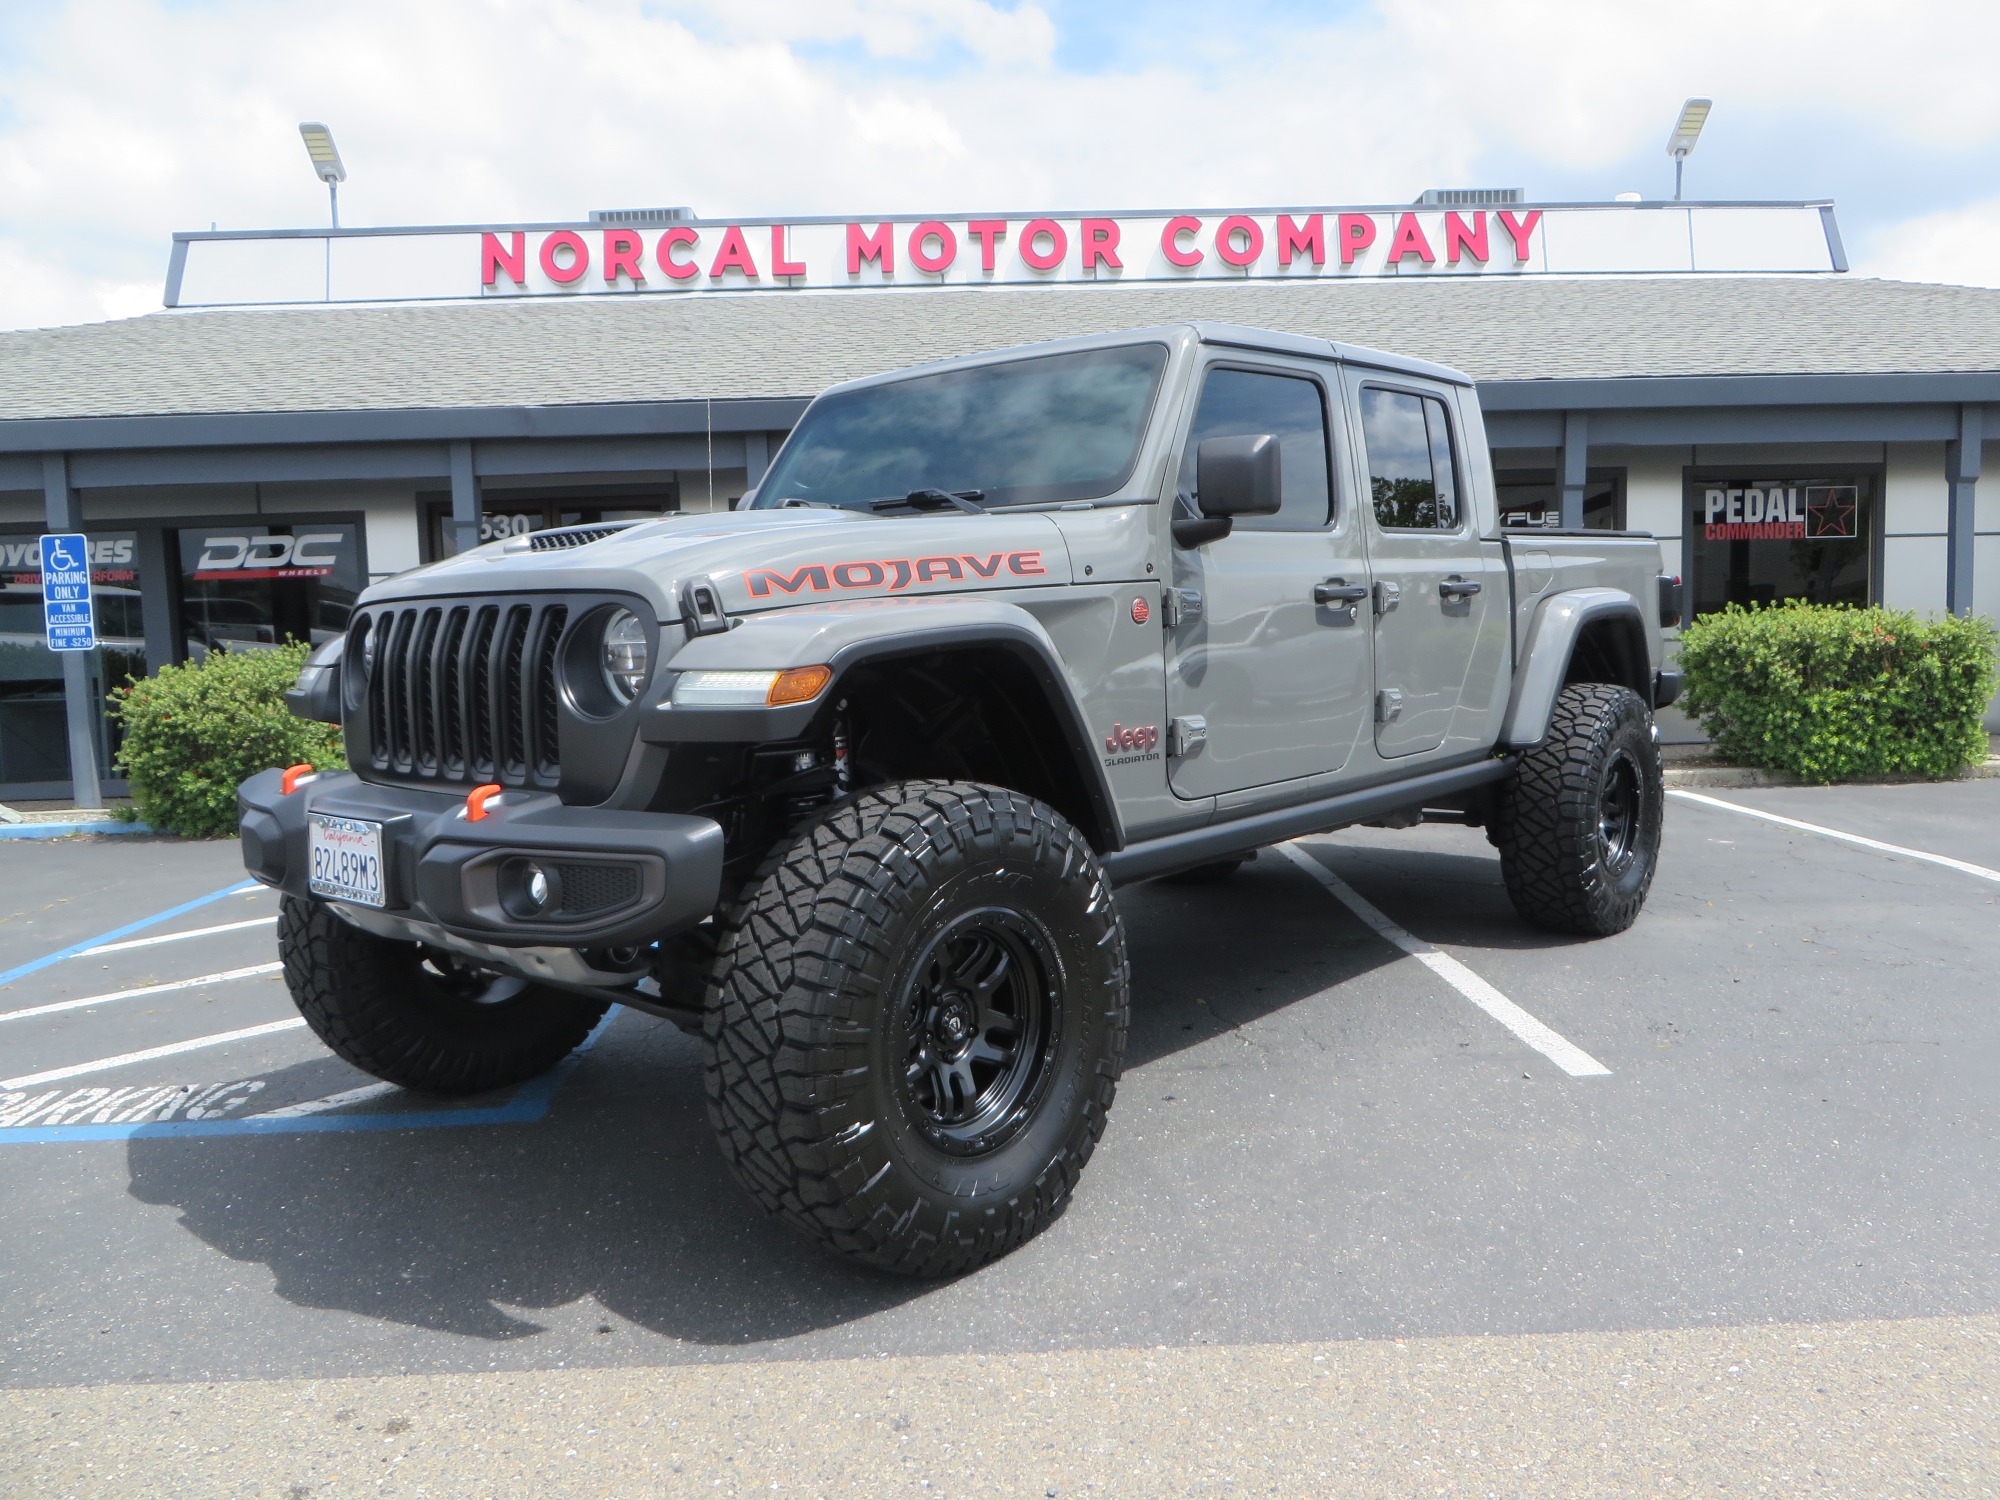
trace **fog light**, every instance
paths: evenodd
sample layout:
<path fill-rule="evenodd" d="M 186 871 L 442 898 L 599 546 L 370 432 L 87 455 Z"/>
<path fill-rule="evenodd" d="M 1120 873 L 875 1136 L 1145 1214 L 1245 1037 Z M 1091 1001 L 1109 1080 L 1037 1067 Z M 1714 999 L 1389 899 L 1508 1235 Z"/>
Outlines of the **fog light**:
<path fill-rule="evenodd" d="M 556 872 L 526 858 L 508 860 L 502 871 L 501 904 L 510 916 L 525 920 L 551 915 L 562 903 L 562 884 Z"/>

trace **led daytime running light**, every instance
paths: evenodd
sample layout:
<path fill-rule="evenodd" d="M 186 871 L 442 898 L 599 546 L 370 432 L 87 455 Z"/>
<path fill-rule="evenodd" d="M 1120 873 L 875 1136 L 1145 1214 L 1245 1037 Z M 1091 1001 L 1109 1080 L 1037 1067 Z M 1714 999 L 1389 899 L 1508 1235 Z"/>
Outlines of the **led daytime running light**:
<path fill-rule="evenodd" d="M 778 670 L 695 670 L 682 673 L 676 682 L 671 700 L 679 707 L 740 707 L 789 706 L 812 701 L 823 692 L 833 678 L 831 666 L 819 665 Z"/>

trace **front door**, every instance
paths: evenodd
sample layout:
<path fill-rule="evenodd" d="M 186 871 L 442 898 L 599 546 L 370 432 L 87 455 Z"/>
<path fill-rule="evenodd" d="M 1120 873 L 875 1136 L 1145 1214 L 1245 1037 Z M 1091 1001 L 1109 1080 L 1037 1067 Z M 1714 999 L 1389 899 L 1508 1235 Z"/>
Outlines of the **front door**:
<path fill-rule="evenodd" d="M 1427 752 L 1443 744 L 1466 686 L 1481 631 L 1489 616 L 1504 621 L 1507 601 L 1500 580 L 1488 571 L 1465 485 L 1464 445 L 1456 428 L 1450 392 L 1356 377 L 1355 382 L 1371 494 L 1369 551 L 1374 570 L 1373 643 L 1376 688 L 1375 733 L 1377 750 L 1385 759 Z"/>
<path fill-rule="evenodd" d="M 1198 404 L 1185 439 L 1178 481 L 1182 514 L 1197 503 L 1195 458 L 1201 440 L 1222 436 L 1272 433 L 1280 442 L 1282 506 L 1276 515 L 1238 518 L 1230 535 L 1196 548 L 1176 548 L 1172 586 L 1178 593 L 1179 622 L 1168 627 L 1168 709 L 1184 741 L 1170 762 L 1172 790 L 1186 798 L 1212 796 L 1334 771 L 1343 766 L 1368 722 L 1368 605 L 1332 595 L 1366 593 L 1367 576 L 1355 507 L 1339 505 L 1328 414 L 1339 393 L 1313 364 L 1302 361 L 1295 367 L 1217 361 L 1205 370 Z"/>

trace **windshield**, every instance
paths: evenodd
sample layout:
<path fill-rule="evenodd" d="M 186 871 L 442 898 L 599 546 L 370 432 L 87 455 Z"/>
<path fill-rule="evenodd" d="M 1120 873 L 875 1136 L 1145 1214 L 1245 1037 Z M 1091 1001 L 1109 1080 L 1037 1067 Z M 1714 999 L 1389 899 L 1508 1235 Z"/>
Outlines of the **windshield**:
<path fill-rule="evenodd" d="M 1168 352 L 1163 345 L 1144 344 L 1043 356 L 916 377 L 826 397 L 811 407 L 756 493 L 755 508 L 771 508 L 793 499 L 864 510 L 874 501 L 901 498 L 917 490 L 975 493 L 984 506 L 1094 499 L 1114 492 L 1131 473 Z"/>

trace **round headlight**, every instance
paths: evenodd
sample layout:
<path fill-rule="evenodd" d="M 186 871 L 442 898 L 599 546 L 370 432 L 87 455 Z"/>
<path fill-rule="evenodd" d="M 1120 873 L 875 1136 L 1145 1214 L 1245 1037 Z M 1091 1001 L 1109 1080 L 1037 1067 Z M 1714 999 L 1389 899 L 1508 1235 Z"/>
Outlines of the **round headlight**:
<path fill-rule="evenodd" d="M 358 626 L 359 642 L 359 664 L 361 676 L 365 679 L 372 675 L 377 655 L 377 638 L 379 631 L 375 620 L 364 618 Z"/>
<path fill-rule="evenodd" d="M 621 702 L 630 702 L 643 690 L 649 674 L 650 656 L 645 627 L 638 617 L 628 610 L 619 609 L 606 620 L 602 636 L 602 667 L 606 682 Z"/>

